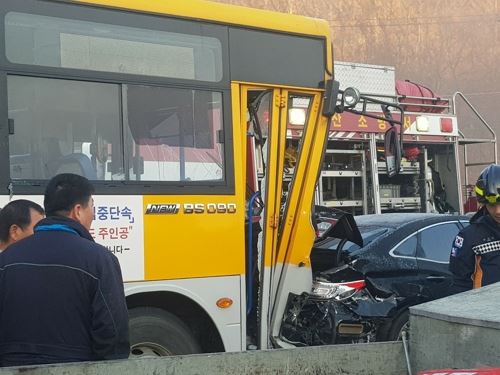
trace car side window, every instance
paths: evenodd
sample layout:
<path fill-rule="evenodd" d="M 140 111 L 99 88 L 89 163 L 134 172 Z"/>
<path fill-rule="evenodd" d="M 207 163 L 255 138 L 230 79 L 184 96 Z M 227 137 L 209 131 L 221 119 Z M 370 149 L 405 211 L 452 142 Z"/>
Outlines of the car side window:
<path fill-rule="evenodd" d="M 392 254 L 398 256 L 416 257 L 415 256 L 415 255 L 417 244 L 417 237 L 416 235 L 412 235 L 412 236 L 408 238 L 401 243 L 393 250 Z"/>
<path fill-rule="evenodd" d="M 419 234 L 420 238 L 420 242 L 417 253 L 417 257 L 427 260 L 445 263 L 449 262 L 451 247 L 453 241 L 459 231 L 459 227 L 454 223 L 447 223 L 443 224 L 437 225 L 423 229 Z"/>

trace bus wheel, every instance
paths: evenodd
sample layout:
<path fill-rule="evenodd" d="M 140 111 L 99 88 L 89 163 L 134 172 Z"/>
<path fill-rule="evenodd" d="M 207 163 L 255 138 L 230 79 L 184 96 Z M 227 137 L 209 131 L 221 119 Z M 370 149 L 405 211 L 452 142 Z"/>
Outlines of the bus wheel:
<path fill-rule="evenodd" d="M 129 323 L 131 350 L 131 358 L 146 357 L 154 357 L 185 354 L 201 353 L 201 348 L 186 324 L 174 315 L 160 308 L 144 307 L 133 308 L 129 312 Z"/>

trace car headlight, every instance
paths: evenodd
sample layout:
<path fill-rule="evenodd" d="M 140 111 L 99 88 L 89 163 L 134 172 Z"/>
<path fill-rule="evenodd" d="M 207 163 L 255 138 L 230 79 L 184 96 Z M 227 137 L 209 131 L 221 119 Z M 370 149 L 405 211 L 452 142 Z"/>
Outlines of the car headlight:
<path fill-rule="evenodd" d="M 334 299 L 340 301 L 350 298 L 360 290 L 365 288 L 366 284 L 364 280 L 357 280 L 355 281 L 339 283 L 330 283 L 318 281 L 314 281 L 310 295 L 313 298 L 324 300 Z"/>

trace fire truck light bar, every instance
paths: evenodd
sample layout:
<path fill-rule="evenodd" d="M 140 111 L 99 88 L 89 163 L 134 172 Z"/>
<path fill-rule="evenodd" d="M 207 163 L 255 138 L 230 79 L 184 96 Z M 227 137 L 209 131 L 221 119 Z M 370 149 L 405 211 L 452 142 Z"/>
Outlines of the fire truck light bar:
<path fill-rule="evenodd" d="M 441 118 L 440 121 L 441 132 L 448 133 L 452 133 L 453 131 L 453 126 L 452 119 L 450 118 Z"/>
<path fill-rule="evenodd" d="M 429 121 L 427 117 L 423 116 L 420 116 L 416 118 L 416 130 L 422 132 L 428 132 L 429 130 Z"/>

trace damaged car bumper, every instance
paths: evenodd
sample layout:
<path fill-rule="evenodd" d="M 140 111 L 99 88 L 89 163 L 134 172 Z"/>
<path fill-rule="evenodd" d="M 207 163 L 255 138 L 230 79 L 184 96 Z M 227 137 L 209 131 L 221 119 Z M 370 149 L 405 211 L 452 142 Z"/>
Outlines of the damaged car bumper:
<path fill-rule="evenodd" d="M 399 302 L 395 296 L 384 298 L 374 297 L 367 288 L 363 280 L 346 283 L 337 283 L 315 282 L 311 292 L 299 295 L 291 294 L 288 300 L 280 333 L 281 339 L 298 346 L 308 346 L 344 343 L 355 343 L 376 341 L 380 331 L 397 311 Z"/>

